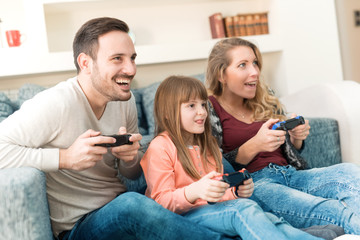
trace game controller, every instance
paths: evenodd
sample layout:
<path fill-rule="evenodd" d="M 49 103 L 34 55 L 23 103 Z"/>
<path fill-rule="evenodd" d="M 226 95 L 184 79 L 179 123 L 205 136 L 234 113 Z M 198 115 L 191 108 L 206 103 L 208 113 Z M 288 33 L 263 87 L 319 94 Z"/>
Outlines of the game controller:
<path fill-rule="evenodd" d="M 280 122 L 276 123 L 272 126 L 272 130 L 286 130 L 284 131 L 290 130 L 294 128 L 299 125 L 304 124 L 305 124 L 305 121 L 303 117 L 302 116 L 298 116 L 294 118 L 293 118 Z"/>
<path fill-rule="evenodd" d="M 108 137 L 112 137 L 116 139 L 116 142 L 114 143 L 107 143 L 95 144 L 95 146 L 109 147 L 113 147 L 120 146 L 125 144 L 129 144 L 130 145 L 134 143 L 129 140 L 129 138 L 132 136 L 129 134 L 119 135 L 116 134 L 112 135 L 102 135 Z"/>
<path fill-rule="evenodd" d="M 234 187 L 234 193 L 237 195 L 238 186 L 243 184 L 244 181 L 251 178 L 251 176 L 249 172 L 244 168 L 236 172 L 231 173 L 227 173 L 216 176 L 212 179 L 215 180 L 222 181 L 227 183 L 231 186 L 229 187 Z M 216 204 L 213 202 L 207 202 L 210 204 Z"/>

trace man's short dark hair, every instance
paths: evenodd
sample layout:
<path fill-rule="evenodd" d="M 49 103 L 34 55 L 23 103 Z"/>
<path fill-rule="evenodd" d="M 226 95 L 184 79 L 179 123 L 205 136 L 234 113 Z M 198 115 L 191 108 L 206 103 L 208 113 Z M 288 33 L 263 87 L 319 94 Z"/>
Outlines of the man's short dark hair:
<path fill-rule="evenodd" d="M 92 19 L 83 24 L 76 34 L 73 43 L 73 50 L 74 62 L 77 69 L 77 73 L 80 73 L 80 68 L 77 62 L 77 58 L 80 53 L 84 53 L 90 56 L 94 60 L 96 60 L 98 48 L 98 38 L 102 35 L 112 31 L 120 31 L 128 33 L 129 32 L 129 28 L 127 24 L 121 20 L 114 18 L 107 17 L 98 18 Z"/>

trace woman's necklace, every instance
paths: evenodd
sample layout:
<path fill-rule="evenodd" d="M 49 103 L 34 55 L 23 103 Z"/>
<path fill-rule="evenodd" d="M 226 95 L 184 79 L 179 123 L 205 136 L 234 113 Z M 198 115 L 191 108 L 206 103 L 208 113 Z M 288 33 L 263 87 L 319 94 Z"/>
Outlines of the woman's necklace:
<path fill-rule="evenodd" d="M 237 110 L 233 110 L 233 108 L 229 105 L 228 105 L 223 101 L 221 100 L 220 102 L 223 108 L 229 113 L 233 116 L 237 118 L 244 119 L 246 118 L 246 113 L 243 113 Z"/>

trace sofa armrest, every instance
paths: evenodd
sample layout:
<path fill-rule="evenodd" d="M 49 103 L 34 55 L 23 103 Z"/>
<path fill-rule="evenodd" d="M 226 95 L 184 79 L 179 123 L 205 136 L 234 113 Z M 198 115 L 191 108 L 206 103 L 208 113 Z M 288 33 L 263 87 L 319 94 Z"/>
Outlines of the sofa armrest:
<path fill-rule="evenodd" d="M 0 239 L 53 239 L 50 222 L 49 211 L 46 193 L 46 179 L 44 173 L 34 168 L 25 167 L 23 168 L 1 169 L 0 174 Z"/>
<path fill-rule="evenodd" d="M 289 112 L 293 112 L 306 118 L 312 117 L 313 118 L 331 118 L 337 120 L 339 127 L 342 162 L 360 163 L 359 157 L 360 155 L 360 136 L 359 138 L 360 126 L 359 122 L 360 116 L 360 84 L 353 81 L 343 81 L 338 83 L 320 84 L 301 90 L 293 94 L 279 98 Z"/>

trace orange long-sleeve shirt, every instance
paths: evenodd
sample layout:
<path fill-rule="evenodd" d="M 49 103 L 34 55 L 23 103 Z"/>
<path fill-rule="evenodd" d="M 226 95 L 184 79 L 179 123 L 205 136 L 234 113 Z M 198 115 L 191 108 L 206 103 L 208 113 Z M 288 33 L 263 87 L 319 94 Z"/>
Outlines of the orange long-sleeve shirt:
<path fill-rule="evenodd" d="M 145 176 L 147 184 L 146 196 L 147 196 L 153 199 L 164 207 L 176 213 L 181 214 L 201 205 L 207 204 L 206 200 L 199 199 L 193 203 L 191 203 L 186 199 L 184 189 L 189 185 L 195 181 L 185 172 L 177 155 L 177 150 L 175 146 L 168 135 L 165 133 L 153 139 L 142 160 L 141 163 Z M 189 152 L 194 164 L 201 176 L 205 175 L 211 171 L 216 170 L 214 166 L 209 166 L 206 173 L 201 161 L 200 150 L 198 146 L 193 146 L 189 148 Z M 229 187 L 222 199 L 223 201 L 230 200 L 235 198 Z M 210 161 L 215 159 L 209 157 Z"/>

